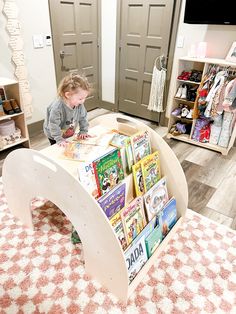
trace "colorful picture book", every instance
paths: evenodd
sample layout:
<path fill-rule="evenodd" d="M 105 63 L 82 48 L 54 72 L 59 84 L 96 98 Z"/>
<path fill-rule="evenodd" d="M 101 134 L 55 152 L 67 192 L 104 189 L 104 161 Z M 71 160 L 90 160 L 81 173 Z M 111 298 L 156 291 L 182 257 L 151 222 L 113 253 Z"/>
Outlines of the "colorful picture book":
<path fill-rule="evenodd" d="M 98 188 L 99 196 L 101 196 L 108 192 L 124 179 L 124 173 L 121 158 L 120 150 L 116 148 L 111 151 L 95 160 L 94 160 L 93 164 L 94 170 L 95 175 Z"/>
<path fill-rule="evenodd" d="M 95 198 L 96 198 L 99 196 L 98 189 L 97 185 L 94 171 L 93 164 L 92 162 L 78 162 L 78 176 L 81 183 L 91 195 Z"/>
<path fill-rule="evenodd" d="M 143 177 L 144 188 L 145 192 L 149 191 L 151 188 L 151 187 L 155 185 L 161 177 L 160 162 L 159 154 L 158 151 L 155 152 L 145 157 L 141 160 L 141 165 Z"/>
<path fill-rule="evenodd" d="M 128 246 L 143 229 L 146 224 L 146 222 L 143 205 L 143 201 L 142 197 L 137 197 L 126 207 L 123 209 L 121 215 L 125 233 Z"/>
<path fill-rule="evenodd" d="M 155 215 L 157 215 L 163 207 L 168 201 L 169 199 L 168 194 L 166 181 L 166 177 L 164 177 L 158 181 L 149 191 L 145 193 L 143 197 L 148 221 Z"/>
<path fill-rule="evenodd" d="M 91 145 L 83 144 L 76 142 L 72 141 L 67 143 L 64 149 L 62 157 L 63 158 L 78 161 L 86 161 L 84 162 L 92 161 L 100 156 L 105 154 L 113 149 L 112 147 L 107 147 Z"/>
<path fill-rule="evenodd" d="M 125 253 L 125 257 L 128 271 L 129 281 L 130 282 L 134 279 L 137 274 L 144 265 L 148 259 L 145 244 L 145 236 L 141 236 L 143 237 L 139 237 L 137 241 L 130 246 Z"/>
<path fill-rule="evenodd" d="M 176 202 L 175 198 L 171 198 L 167 204 L 164 207 L 160 213 L 159 217 L 162 230 L 163 238 L 165 237 L 177 221 L 177 215 Z"/>
<path fill-rule="evenodd" d="M 151 154 L 151 149 L 150 140 L 149 136 L 148 131 L 141 131 L 136 134 L 131 136 L 131 140 L 132 148 L 134 159 L 134 163 L 136 163 L 142 159 L 144 157 L 150 154 Z"/>
<path fill-rule="evenodd" d="M 131 282 L 138 272 L 146 262 L 147 260 L 147 254 L 146 245 L 146 243 L 144 248 L 143 246 L 143 240 L 145 244 L 145 242 L 148 236 L 152 233 L 156 226 L 157 221 L 157 217 L 153 217 L 153 218 L 144 228 L 134 240 L 130 245 L 126 251 L 125 254 L 128 269 L 129 279 Z"/>
<path fill-rule="evenodd" d="M 125 183 L 121 183 L 115 187 L 107 193 L 98 199 L 98 202 L 109 219 L 115 214 L 119 211 L 125 206 L 126 188 L 126 183 L 124 182 Z"/>
<path fill-rule="evenodd" d="M 139 161 L 139 162 L 133 165 L 132 168 L 134 184 L 136 196 L 140 196 L 144 194 L 145 190 L 144 191 L 143 175 L 141 165 L 141 161 Z"/>
<path fill-rule="evenodd" d="M 125 235 L 123 225 L 121 218 L 121 211 L 118 211 L 112 218 L 111 216 L 110 222 L 115 232 L 117 237 L 121 244 L 123 250 L 125 250 L 127 248 L 127 244 Z"/>
<path fill-rule="evenodd" d="M 125 146 L 125 144 L 126 140 L 130 137 L 129 136 L 122 133 L 119 133 L 118 131 L 116 132 L 115 132 L 110 142 L 110 145 L 120 148 Z"/>
<path fill-rule="evenodd" d="M 158 216 L 157 219 L 157 224 L 156 226 L 145 239 L 146 248 L 148 257 L 149 259 L 159 245 L 161 243 L 162 239 L 162 229 L 160 224 L 159 223 Z"/>
<path fill-rule="evenodd" d="M 113 137 L 115 132 L 119 132 L 115 130 L 111 130 L 103 126 L 99 125 L 98 125 L 89 129 L 89 133 L 87 133 L 91 136 L 85 139 L 78 139 L 77 136 L 73 137 L 73 141 L 77 143 L 89 145 L 104 146 L 108 146 L 110 142 Z"/>

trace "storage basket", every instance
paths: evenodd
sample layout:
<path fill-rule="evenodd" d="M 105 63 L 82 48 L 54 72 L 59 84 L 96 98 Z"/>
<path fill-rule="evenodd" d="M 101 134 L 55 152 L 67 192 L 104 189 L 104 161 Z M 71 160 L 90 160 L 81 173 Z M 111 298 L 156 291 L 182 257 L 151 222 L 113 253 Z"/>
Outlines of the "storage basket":
<path fill-rule="evenodd" d="M 15 132 L 15 121 L 13 120 L 7 120 L 9 121 L 0 122 L 0 135 L 3 136 L 9 136 Z"/>

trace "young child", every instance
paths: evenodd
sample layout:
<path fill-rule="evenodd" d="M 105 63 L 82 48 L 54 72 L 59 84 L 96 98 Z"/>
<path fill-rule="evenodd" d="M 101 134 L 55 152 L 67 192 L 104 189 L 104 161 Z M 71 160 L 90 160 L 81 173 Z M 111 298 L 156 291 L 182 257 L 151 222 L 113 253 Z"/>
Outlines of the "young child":
<path fill-rule="evenodd" d="M 75 73 L 70 73 L 61 80 L 58 89 L 58 98 L 49 105 L 43 127 L 45 135 L 47 136 L 51 145 L 56 144 L 56 143 L 61 146 L 66 146 L 66 139 L 74 135 L 78 124 L 80 130 L 77 136 L 80 139 L 85 139 L 90 136 L 87 134 L 88 128 L 87 112 L 84 106 L 84 102 L 91 91 L 91 87 L 86 77 L 81 76 Z M 71 238 L 72 244 L 82 243 L 77 233 L 73 227 Z"/>
<path fill-rule="evenodd" d="M 66 139 L 74 135 L 76 129 L 79 124 L 79 128 L 78 139 L 84 139 L 90 136 L 86 133 L 88 132 L 88 127 L 87 112 L 84 106 L 84 102 L 91 91 L 91 87 L 86 77 L 84 77 L 76 73 L 70 73 L 62 79 L 59 85 L 58 90 L 58 98 L 50 104 L 47 110 L 46 118 L 43 126 L 45 135 L 47 136 L 51 145 L 56 143 L 64 146 L 66 143 Z"/>

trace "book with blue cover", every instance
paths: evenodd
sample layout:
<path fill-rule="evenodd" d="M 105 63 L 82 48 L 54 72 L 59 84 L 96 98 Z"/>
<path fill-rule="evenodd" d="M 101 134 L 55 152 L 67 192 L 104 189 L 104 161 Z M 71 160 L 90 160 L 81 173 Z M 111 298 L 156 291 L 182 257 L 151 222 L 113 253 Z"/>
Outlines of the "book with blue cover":
<path fill-rule="evenodd" d="M 159 217 L 162 230 L 163 237 L 165 237 L 177 221 L 177 214 L 176 201 L 174 197 L 169 200 L 169 201 L 163 208 L 160 213 Z"/>

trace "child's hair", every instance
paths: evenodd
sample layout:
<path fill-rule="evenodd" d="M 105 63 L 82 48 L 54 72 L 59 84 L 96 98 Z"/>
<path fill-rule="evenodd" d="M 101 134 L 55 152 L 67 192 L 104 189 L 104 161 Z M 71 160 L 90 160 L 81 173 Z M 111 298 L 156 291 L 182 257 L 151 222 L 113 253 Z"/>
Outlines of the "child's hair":
<path fill-rule="evenodd" d="M 92 88 L 86 77 L 86 76 L 79 74 L 76 72 L 72 72 L 64 77 L 59 84 L 57 92 L 58 96 L 63 98 L 66 92 L 75 91 L 79 88 L 86 91 L 91 92 Z"/>

